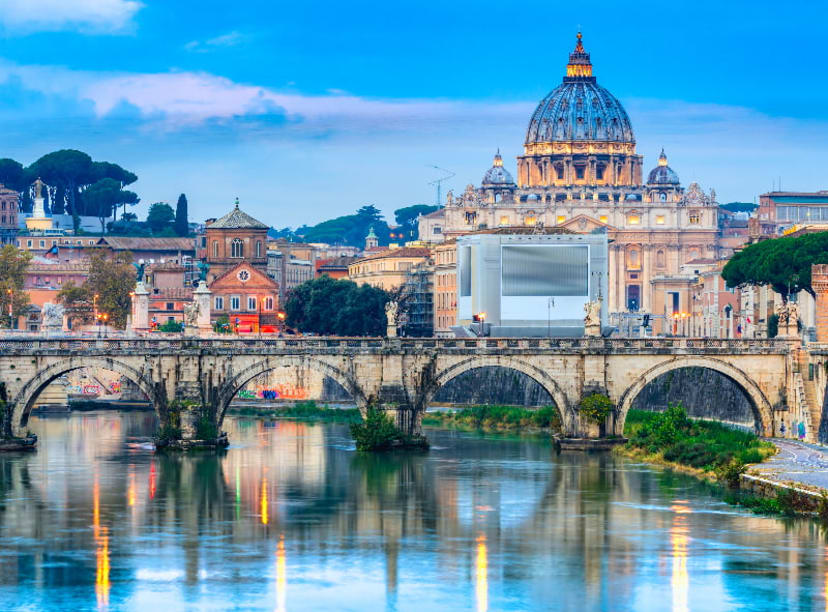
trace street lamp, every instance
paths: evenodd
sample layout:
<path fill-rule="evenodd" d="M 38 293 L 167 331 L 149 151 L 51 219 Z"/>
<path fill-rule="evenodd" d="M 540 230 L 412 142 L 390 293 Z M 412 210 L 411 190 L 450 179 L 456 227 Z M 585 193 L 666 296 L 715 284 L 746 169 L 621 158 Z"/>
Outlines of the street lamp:
<path fill-rule="evenodd" d="M 13 296 L 14 292 L 11 288 L 7 289 L 7 293 L 9 297 L 9 329 L 12 330 L 13 328 Z"/>

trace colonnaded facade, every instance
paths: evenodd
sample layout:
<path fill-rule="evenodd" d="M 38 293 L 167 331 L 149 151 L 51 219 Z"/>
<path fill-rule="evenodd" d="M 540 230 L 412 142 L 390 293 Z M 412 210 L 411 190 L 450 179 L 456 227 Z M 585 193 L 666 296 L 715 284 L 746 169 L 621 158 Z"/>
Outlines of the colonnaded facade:
<path fill-rule="evenodd" d="M 460 197 L 448 192 L 445 207 L 420 219 L 420 238 L 436 243 L 475 231 L 500 227 L 557 226 L 581 233 L 607 231 L 610 239 L 608 312 L 643 312 L 667 316 L 691 310 L 686 264 L 699 260 L 712 260 L 718 257 L 716 192 L 705 192 L 694 182 L 685 191 L 662 150 L 656 165 L 643 180 L 643 157 L 636 152 L 636 142 L 630 119 L 620 102 L 597 81 L 579 32 L 575 49 L 570 55 L 563 82 L 540 102 L 530 119 L 521 156 L 517 157 L 517 184 L 504 166 L 499 150 L 478 189 L 470 184 Z"/>

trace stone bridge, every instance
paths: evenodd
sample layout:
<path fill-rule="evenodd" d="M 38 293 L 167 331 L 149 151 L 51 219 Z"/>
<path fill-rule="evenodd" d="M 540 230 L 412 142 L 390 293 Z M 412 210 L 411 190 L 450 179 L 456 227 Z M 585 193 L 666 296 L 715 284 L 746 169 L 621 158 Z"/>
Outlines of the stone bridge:
<path fill-rule="evenodd" d="M 627 412 L 638 393 L 657 376 L 684 367 L 705 367 L 719 372 L 739 384 L 750 400 L 759 432 L 778 436 L 782 422 L 792 422 L 795 410 L 808 410 L 806 394 L 797 392 L 799 369 L 807 361 L 797 340 L 746 340 L 643 338 L 518 339 L 290 338 L 267 339 L 158 337 L 96 339 L 19 337 L 0 340 L 0 378 L 13 434 L 25 433 L 28 416 L 40 392 L 58 377 L 76 368 L 99 367 L 117 372 L 135 383 L 152 403 L 162 423 L 169 423 L 171 402 L 180 399 L 207 409 L 212 421 L 220 428 L 228 405 L 237 392 L 257 375 L 282 367 L 311 368 L 332 378 L 348 391 L 362 410 L 371 403 L 390 412 L 404 431 L 419 431 L 422 413 L 440 387 L 462 373 L 479 367 L 498 366 L 522 372 L 545 387 L 561 413 L 565 434 L 582 438 L 622 433 Z M 616 408 L 600 427 L 579 417 L 579 399 L 594 390 L 608 394 Z M 819 422 L 809 424 L 809 429 L 819 429 Z M 184 427 L 185 435 L 192 435 L 192 427 Z"/>

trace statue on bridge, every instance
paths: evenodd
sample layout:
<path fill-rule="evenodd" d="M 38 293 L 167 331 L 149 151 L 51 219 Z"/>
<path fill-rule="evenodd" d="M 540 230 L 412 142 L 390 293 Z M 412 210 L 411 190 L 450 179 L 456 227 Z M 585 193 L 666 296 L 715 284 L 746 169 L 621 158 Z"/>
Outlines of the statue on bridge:
<path fill-rule="evenodd" d="M 397 318 L 399 305 L 398 302 L 392 300 L 386 303 L 385 308 L 387 323 L 387 337 L 397 337 Z"/>
<path fill-rule="evenodd" d="M 799 308 L 797 303 L 790 301 L 779 306 L 776 312 L 778 319 L 778 336 L 792 338 L 798 336 L 799 332 L 798 326 L 799 316 Z"/>
<path fill-rule="evenodd" d="M 585 316 L 584 318 L 585 336 L 600 336 L 601 332 L 601 317 L 602 299 L 586 302 L 584 305 Z"/>
<path fill-rule="evenodd" d="M 184 305 L 184 322 L 188 327 L 193 328 L 197 327 L 200 311 L 200 306 L 198 300 L 193 300 L 192 302 Z"/>

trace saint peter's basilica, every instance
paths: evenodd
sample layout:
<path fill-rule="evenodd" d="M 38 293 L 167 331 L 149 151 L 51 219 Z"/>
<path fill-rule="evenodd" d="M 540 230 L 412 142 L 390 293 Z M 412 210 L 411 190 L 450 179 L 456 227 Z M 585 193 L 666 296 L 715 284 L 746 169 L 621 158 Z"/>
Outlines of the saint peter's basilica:
<path fill-rule="evenodd" d="M 708 263 L 717 257 L 717 205 L 714 192 L 704 193 L 696 182 L 684 189 L 662 150 L 656 166 L 643 178 L 644 158 L 638 154 L 632 124 L 622 104 L 606 89 L 598 84 L 579 33 L 561 84 L 549 93 L 538 105 L 530 119 L 521 156 L 517 157 L 517 183 L 497 153 L 479 188 L 469 185 L 461 196 L 449 192 L 444 208 L 420 219 L 420 238 L 435 243 L 475 231 L 512 227 L 560 228 L 581 233 L 607 231 L 610 242 L 608 312 L 613 313 L 635 311 L 662 315 L 691 309 L 688 300 L 693 264 Z"/>

